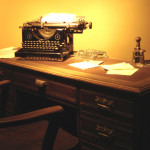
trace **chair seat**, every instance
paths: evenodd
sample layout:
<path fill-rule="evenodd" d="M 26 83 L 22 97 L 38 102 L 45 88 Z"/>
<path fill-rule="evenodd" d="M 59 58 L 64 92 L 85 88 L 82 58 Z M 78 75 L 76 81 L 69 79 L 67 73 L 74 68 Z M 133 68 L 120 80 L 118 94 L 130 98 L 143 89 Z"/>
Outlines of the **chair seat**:
<path fill-rule="evenodd" d="M 40 121 L 37 123 L 31 123 L 26 125 L 14 127 L 5 128 L 1 128 L 0 131 L 0 150 L 41 150 L 41 148 L 43 140 L 44 135 L 48 125 L 48 122 L 46 121 Z M 55 142 L 54 146 L 54 150 L 69 150 L 74 147 L 77 143 L 78 142 L 76 137 L 72 136 L 72 135 L 65 131 L 61 128 L 59 128 L 57 136 Z"/>

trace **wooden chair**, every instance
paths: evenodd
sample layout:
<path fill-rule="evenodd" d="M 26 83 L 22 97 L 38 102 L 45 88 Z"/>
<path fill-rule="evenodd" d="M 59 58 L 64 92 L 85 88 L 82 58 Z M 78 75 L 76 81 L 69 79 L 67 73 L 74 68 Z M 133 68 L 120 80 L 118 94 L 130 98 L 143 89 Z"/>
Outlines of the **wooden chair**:
<path fill-rule="evenodd" d="M 3 118 L 0 118 L 0 150 L 7 150 L 5 149 L 14 150 L 36 150 L 40 149 L 45 150 L 54 150 L 52 149 L 61 150 L 67 150 L 73 148 L 77 143 L 76 138 L 72 136 L 68 133 L 67 132 L 67 136 L 62 129 L 59 129 L 60 119 L 62 113 L 63 113 L 64 109 L 60 106 L 54 106 L 37 110 L 35 110 L 31 112 L 26 113 L 8 117 L 3 117 L 6 106 L 6 99 L 7 99 L 10 82 L 9 80 L 3 80 L 5 81 L 0 81 L 1 96 L 0 103 L 0 116 Z M 34 141 L 39 138 L 38 137 L 40 137 L 40 140 L 38 141 Z M 62 138 L 63 139 L 58 139 L 58 143 L 57 141 L 57 137 Z M 69 141 L 64 141 L 63 143 L 63 140 L 71 140 Z M 31 141 L 28 143 L 24 143 L 28 141 Z M 41 130 L 46 130 L 44 134 L 44 131 Z M 44 122 L 44 125 L 41 123 Z M 45 137 L 41 137 L 39 136 L 44 136 Z M 41 138 L 43 138 L 42 142 Z M 40 148 L 40 144 L 42 145 Z M 27 133 L 28 131 L 29 135 Z M 29 136 L 27 137 L 24 136 Z M 16 142 L 15 144 L 13 143 Z M 67 145 L 68 147 L 65 146 Z"/>

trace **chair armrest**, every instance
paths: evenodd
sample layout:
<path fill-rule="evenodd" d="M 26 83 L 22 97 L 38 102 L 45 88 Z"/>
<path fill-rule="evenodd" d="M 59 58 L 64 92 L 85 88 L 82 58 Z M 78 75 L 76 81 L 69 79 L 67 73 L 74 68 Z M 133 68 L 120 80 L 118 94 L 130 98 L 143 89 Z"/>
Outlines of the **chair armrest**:
<path fill-rule="evenodd" d="M 1 81 L 0 82 L 0 87 L 2 87 L 10 84 L 12 82 L 9 80 L 3 80 Z"/>
<path fill-rule="evenodd" d="M 61 111 L 62 113 L 64 109 L 60 106 L 54 106 L 50 107 L 41 109 L 26 113 L 14 116 L 4 118 L 0 119 L 0 127 L 8 127 L 12 126 L 21 125 L 37 121 L 44 120 L 49 120 L 52 116 L 53 118 L 55 117 L 59 114 L 60 116 Z"/>

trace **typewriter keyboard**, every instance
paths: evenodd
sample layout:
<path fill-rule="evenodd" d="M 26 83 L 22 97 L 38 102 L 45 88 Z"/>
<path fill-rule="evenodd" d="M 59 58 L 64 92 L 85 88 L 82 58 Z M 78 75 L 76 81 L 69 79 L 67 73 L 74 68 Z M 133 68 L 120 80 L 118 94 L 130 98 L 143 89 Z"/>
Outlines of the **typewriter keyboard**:
<path fill-rule="evenodd" d="M 61 42 L 59 41 L 24 41 L 22 44 L 23 49 L 38 50 L 60 50 L 61 48 L 65 48 L 66 46 L 64 42 L 59 43 Z"/>

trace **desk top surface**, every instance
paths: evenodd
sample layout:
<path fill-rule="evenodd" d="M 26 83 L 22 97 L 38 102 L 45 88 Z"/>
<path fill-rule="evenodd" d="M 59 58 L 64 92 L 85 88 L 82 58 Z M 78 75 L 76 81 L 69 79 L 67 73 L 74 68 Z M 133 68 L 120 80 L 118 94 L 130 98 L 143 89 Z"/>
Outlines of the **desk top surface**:
<path fill-rule="evenodd" d="M 131 76 L 121 75 L 114 75 L 106 74 L 106 70 L 105 70 L 101 67 L 97 67 L 84 70 L 70 66 L 69 64 L 77 62 L 81 62 L 85 60 L 84 59 L 73 57 L 68 59 L 63 62 L 43 61 L 32 61 L 23 60 L 19 58 L 4 59 L 0 59 L 0 65 L 3 64 L 4 65 L 31 70 L 61 77 L 78 81 L 79 82 L 86 82 L 91 84 L 109 87 L 111 87 L 131 92 L 140 93 L 145 91 L 150 90 L 150 66 L 148 67 L 139 67 L 135 66 L 132 62 L 128 62 L 136 68 L 140 69 L 132 75 Z M 106 58 L 103 59 L 105 65 L 110 64 L 124 62 L 126 61 L 112 59 Z"/>

